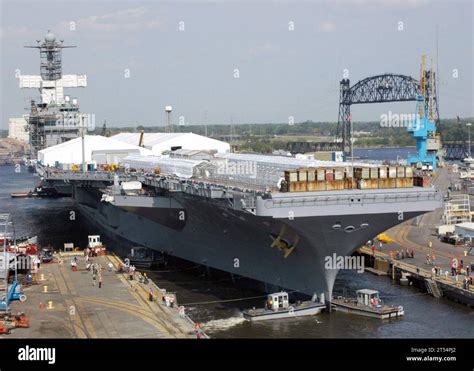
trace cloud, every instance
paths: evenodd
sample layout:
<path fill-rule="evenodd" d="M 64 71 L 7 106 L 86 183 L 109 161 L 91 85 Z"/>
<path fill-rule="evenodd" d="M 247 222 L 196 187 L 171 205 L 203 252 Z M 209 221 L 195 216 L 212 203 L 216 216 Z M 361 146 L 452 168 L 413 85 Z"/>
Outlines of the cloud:
<path fill-rule="evenodd" d="M 249 49 L 249 54 L 252 56 L 256 56 L 264 54 L 274 53 L 274 52 L 278 51 L 278 47 L 268 42 L 264 43 L 264 44 L 253 47 Z"/>
<path fill-rule="evenodd" d="M 12 39 L 16 39 L 20 38 L 25 40 L 32 41 L 38 38 L 38 30 L 25 26 L 13 25 L 15 26 L 2 26 L 0 29 L 0 40 Z M 44 35 L 47 32 L 43 31 Z"/>
<path fill-rule="evenodd" d="M 130 8 L 100 15 L 93 15 L 73 21 L 76 29 L 82 31 L 98 33 L 114 33 L 126 31 L 130 32 L 157 29 L 161 27 L 163 23 L 158 17 L 151 12 L 146 7 L 142 6 L 143 7 Z M 68 21 L 61 24 L 62 28 L 66 28 L 69 29 L 71 22 Z"/>
<path fill-rule="evenodd" d="M 318 27 L 319 31 L 324 32 L 334 32 L 336 29 L 336 25 L 334 22 L 330 21 L 325 21 L 321 23 L 320 23 Z"/>
<path fill-rule="evenodd" d="M 417 8 L 422 7 L 430 3 L 430 0 L 331 0 L 328 4 L 345 7 L 350 6 L 362 7 L 379 8 L 397 8 L 401 9 L 408 8 Z"/>

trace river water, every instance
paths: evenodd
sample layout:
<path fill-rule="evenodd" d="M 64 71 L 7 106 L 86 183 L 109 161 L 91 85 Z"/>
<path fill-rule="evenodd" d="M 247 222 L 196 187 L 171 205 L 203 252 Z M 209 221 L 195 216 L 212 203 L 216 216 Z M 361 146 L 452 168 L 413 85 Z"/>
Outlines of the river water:
<path fill-rule="evenodd" d="M 245 338 L 289 337 L 294 338 L 421 338 L 425 337 L 442 338 L 451 337 L 474 338 L 474 311 L 462 305 L 429 296 L 412 287 L 404 287 L 393 283 L 389 278 L 351 271 L 340 271 L 335 286 L 335 293 L 352 293 L 361 288 L 377 289 L 385 303 L 401 305 L 405 308 L 405 317 L 397 320 L 384 321 L 339 313 L 323 313 L 317 316 L 251 323 L 244 320 L 239 312 L 243 309 L 263 306 L 264 294 L 243 284 L 245 279 L 233 282 L 228 275 L 214 274 L 210 277 L 199 267 L 181 262 L 172 262 L 166 267 L 148 274 L 162 287 L 177 293 L 179 302 L 186 305 L 188 314 L 196 321 L 201 323 L 204 330 L 213 337 L 220 338 L 240 337 Z M 76 246 L 86 246 L 88 234 L 101 234 L 110 248 L 115 248 L 120 252 L 131 247 L 125 243 L 110 239 L 102 233 L 98 227 L 84 220 L 78 212 L 72 220 L 75 210 L 72 200 L 67 198 L 51 199 L 11 199 L 9 193 L 33 188 L 38 179 L 23 167 L 18 174 L 12 166 L 0 166 L 0 213 L 9 212 L 13 216 L 17 235 L 38 235 L 41 245 L 50 244 L 59 248 L 64 242 L 74 242 Z M 355 156 L 372 160 L 406 158 L 408 152 L 414 152 L 414 148 L 355 149 Z"/>

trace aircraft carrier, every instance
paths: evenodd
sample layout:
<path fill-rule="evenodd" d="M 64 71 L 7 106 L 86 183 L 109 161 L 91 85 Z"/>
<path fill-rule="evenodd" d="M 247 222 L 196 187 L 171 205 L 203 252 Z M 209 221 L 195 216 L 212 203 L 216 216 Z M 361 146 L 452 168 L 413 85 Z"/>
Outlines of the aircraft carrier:
<path fill-rule="evenodd" d="M 123 160 L 122 167 L 115 171 L 73 172 L 54 169 L 38 165 L 38 172 L 51 186 L 69 184 L 72 188 L 72 194 L 81 212 L 105 230 L 132 243 L 163 252 L 193 262 L 265 283 L 269 291 L 279 288 L 320 298 L 330 298 L 338 270 L 325 267 L 326 257 L 351 255 L 355 250 L 380 233 L 407 220 L 440 207 L 442 200 L 440 192 L 431 187 L 415 187 L 410 167 L 392 167 L 305 160 L 275 156 L 232 154 L 215 154 L 208 160 L 195 160 L 162 156 L 129 156 Z M 221 174 L 218 170 L 223 162 L 236 168 L 251 163 L 255 172 L 235 175 Z M 370 179 L 370 173 L 377 174 L 377 179 Z"/>
<path fill-rule="evenodd" d="M 295 292 L 330 299 L 338 270 L 324 266 L 328 256 L 346 257 L 371 238 L 397 224 L 441 206 L 441 194 L 431 187 L 415 187 L 412 167 L 377 166 L 360 163 L 326 162 L 292 157 L 226 153 L 212 147 L 188 148 L 192 141 L 213 142 L 208 138 L 195 135 L 185 143 L 178 137 L 166 153 L 143 155 L 144 145 L 130 147 L 113 139 L 96 136 L 85 136 L 85 128 L 93 129 L 94 125 L 84 124 L 84 114 L 79 113 L 77 100 L 64 95 L 63 88 L 86 87 L 86 75 L 62 75 L 61 50 L 66 47 L 50 32 L 34 47 L 41 51 L 41 76 L 19 76 L 20 88 L 38 88 L 41 94 L 40 113 L 33 102 L 28 121 L 28 128 L 33 155 L 39 155 L 35 165 L 45 187 L 54 187 L 58 194 L 70 194 L 83 214 L 103 229 L 131 243 L 163 252 L 202 265 L 263 282 L 270 292 L 280 287 Z M 102 149 L 101 156 L 112 161 L 84 163 Z M 65 117 L 65 113 L 72 114 L 72 119 Z M 122 150 L 127 156 L 117 156 Z"/>

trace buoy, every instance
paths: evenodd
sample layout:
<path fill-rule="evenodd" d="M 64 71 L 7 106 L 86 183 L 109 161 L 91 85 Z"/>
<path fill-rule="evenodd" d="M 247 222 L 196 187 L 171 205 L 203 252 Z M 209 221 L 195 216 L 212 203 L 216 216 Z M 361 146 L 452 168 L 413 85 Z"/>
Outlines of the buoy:
<path fill-rule="evenodd" d="M 40 310 L 44 310 L 45 308 L 45 304 L 41 302 L 40 301 L 39 308 Z"/>

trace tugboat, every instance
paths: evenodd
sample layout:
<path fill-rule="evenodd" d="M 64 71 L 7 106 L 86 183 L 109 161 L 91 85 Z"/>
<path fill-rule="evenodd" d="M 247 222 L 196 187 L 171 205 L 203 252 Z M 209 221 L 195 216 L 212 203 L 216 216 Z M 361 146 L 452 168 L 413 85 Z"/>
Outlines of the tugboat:
<path fill-rule="evenodd" d="M 366 289 L 356 290 L 357 298 L 348 298 L 341 296 L 333 298 L 331 302 L 332 308 L 338 311 L 370 317 L 383 319 L 396 318 L 400 317 L 404 315 L 404 310 L 402 306 L 389 306 L 383 304 L 379 297 L 379 292 L 375 290 Z"/>
<path fill-rule="evenodd" d="M 243 311 L 244 318 L 250 321 L 277 319 L 289 318 L 303 316 L 315 315 L 320 313 L 326 306 L 324 302 L 317 302 L 315 297 L 310 301 L 300 301 L 290 305 L 288 295 L 288 293 L 283 291 L 278 293 L 268 294 L 265 306 L 266 307 L 257 309 L 255 308 Z"/>

